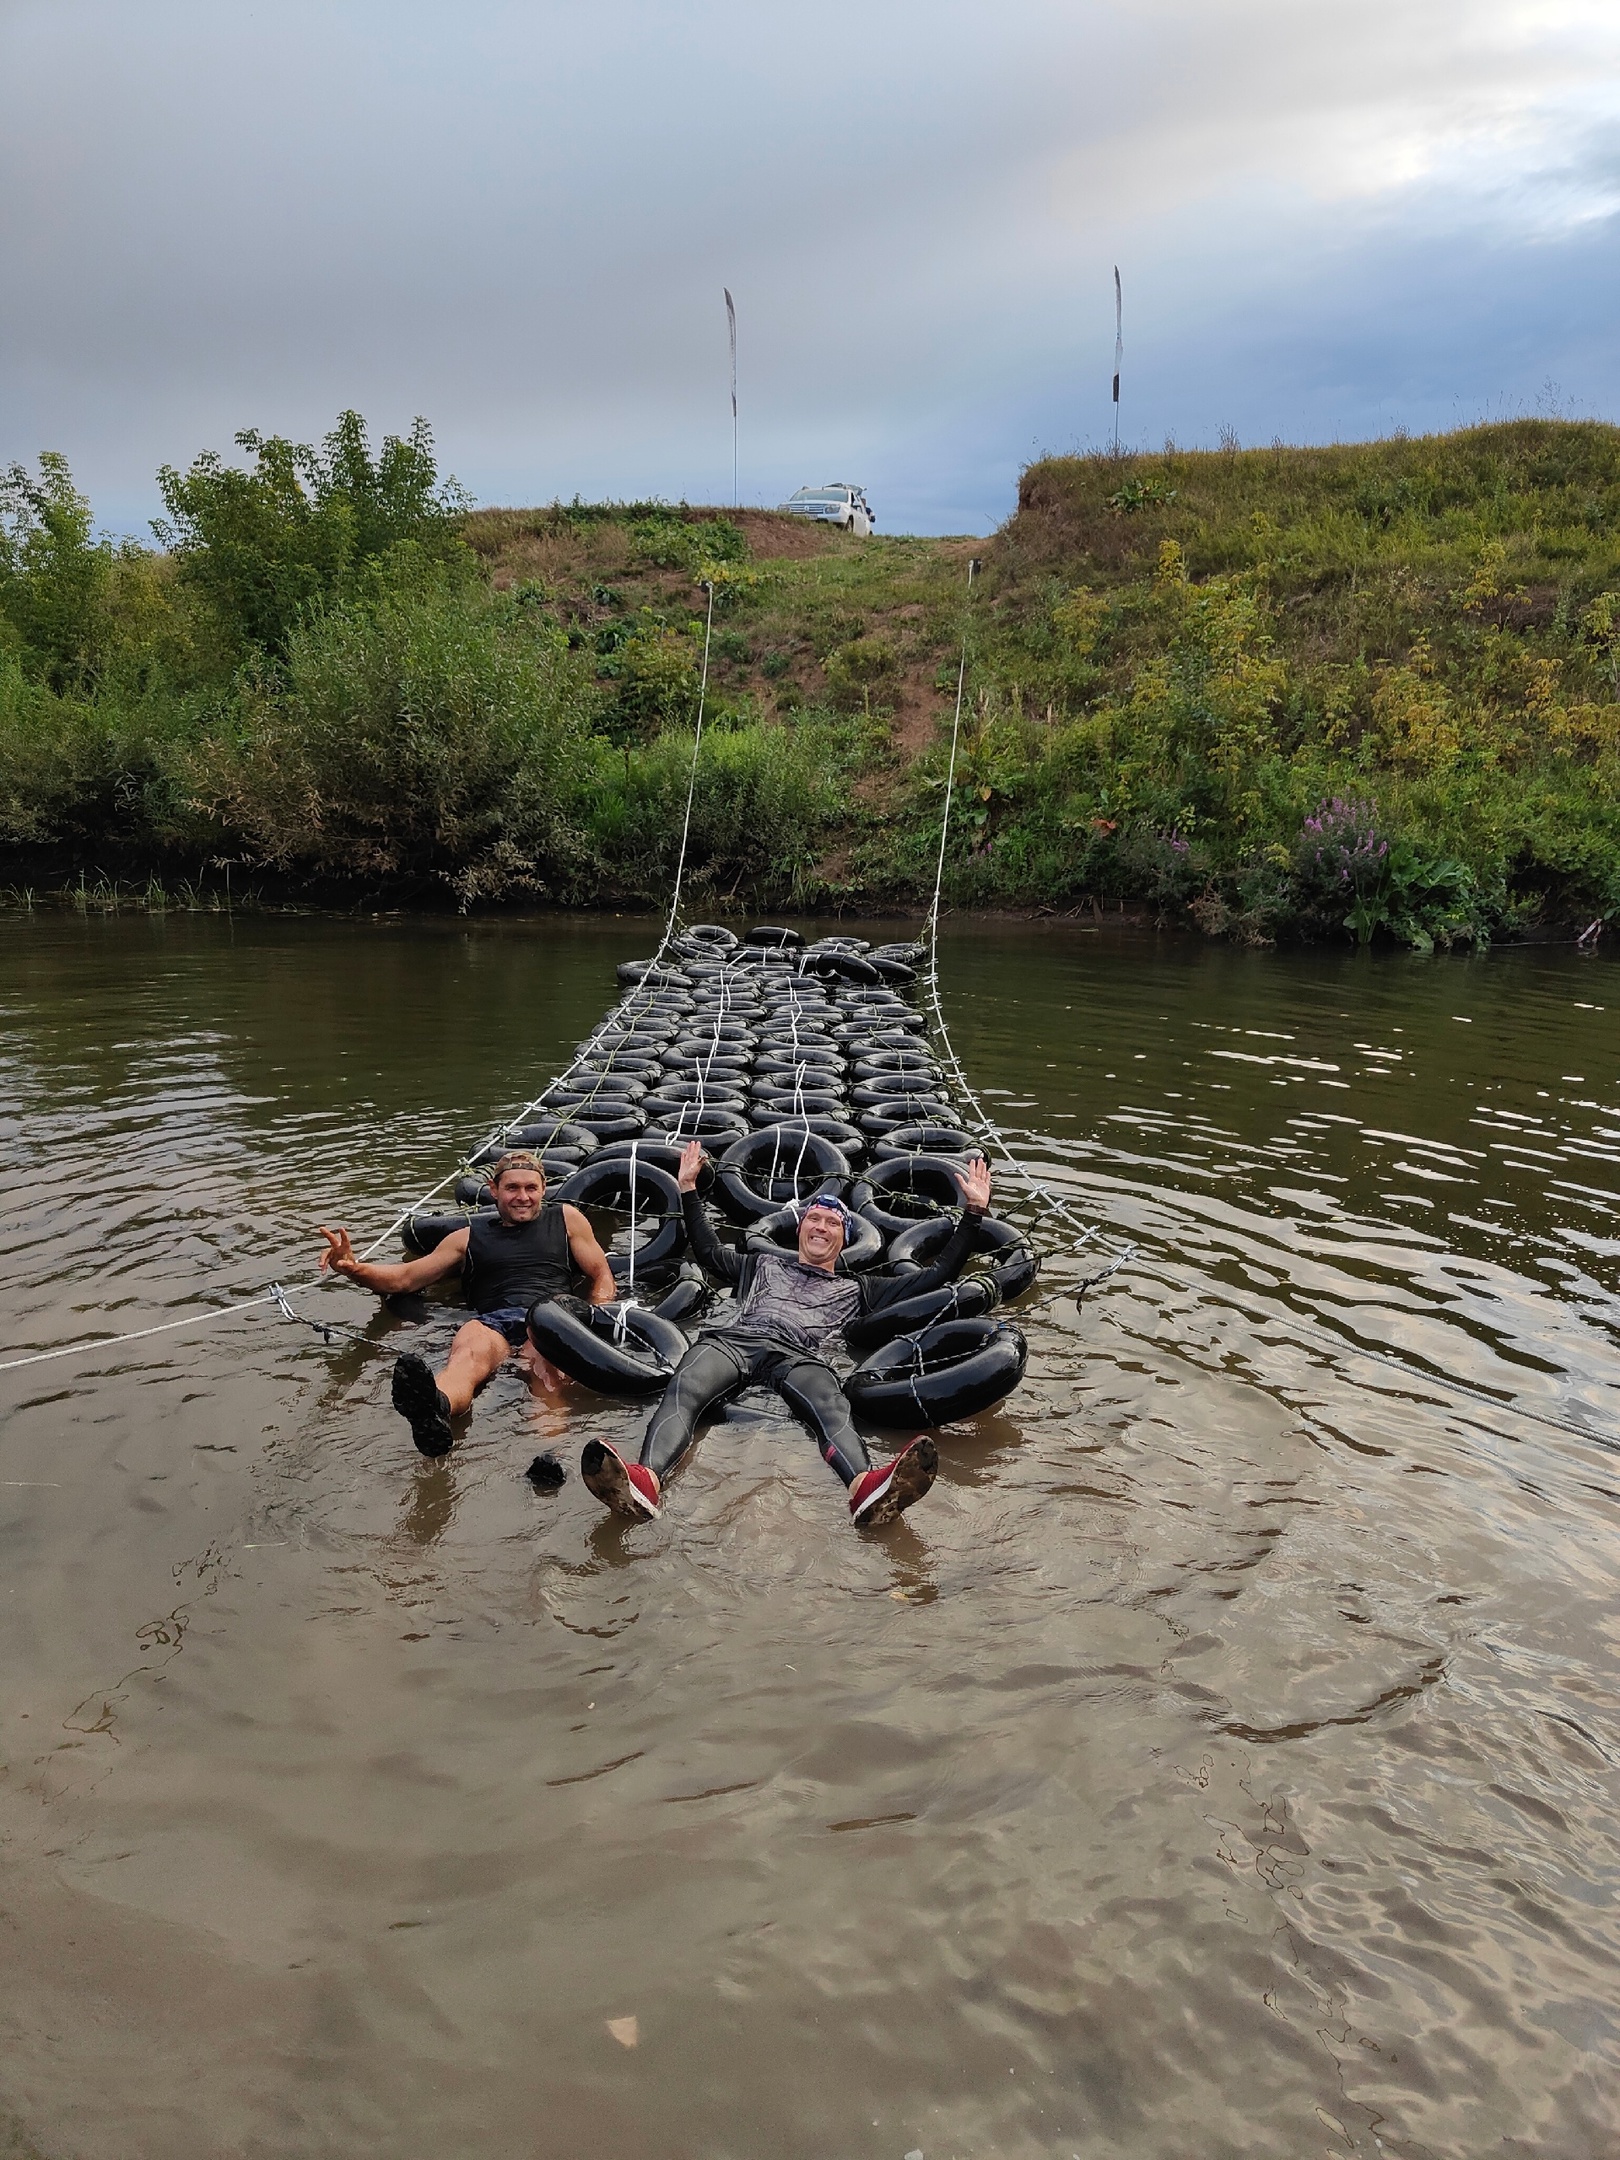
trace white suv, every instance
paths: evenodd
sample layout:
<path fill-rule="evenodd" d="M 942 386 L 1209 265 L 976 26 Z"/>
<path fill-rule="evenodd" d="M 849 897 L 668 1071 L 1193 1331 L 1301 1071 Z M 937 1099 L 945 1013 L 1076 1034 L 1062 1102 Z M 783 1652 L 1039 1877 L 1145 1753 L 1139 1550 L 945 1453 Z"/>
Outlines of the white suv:
<path fill-rule="evenodd" d="M 831 483 L 820 488 L 800 488 L 781 507 L 784 512 L 834 524 L 858 537 L 869 537 L 875 528 L 875 518 L 861 488 L 843 483 Z"/>

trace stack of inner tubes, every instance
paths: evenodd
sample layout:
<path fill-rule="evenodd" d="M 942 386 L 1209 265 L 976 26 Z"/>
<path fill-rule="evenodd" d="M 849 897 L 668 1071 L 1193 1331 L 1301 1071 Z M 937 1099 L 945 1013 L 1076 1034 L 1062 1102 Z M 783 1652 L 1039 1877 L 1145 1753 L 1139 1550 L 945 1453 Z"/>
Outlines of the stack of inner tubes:
<path fill-rule="evenodd" d="M 548 1358 L 602 1392 L 625 1396 L 659 1392 L 707 1295 L 690 1262 L 676 1179 L 684 1144 L 697 1137 L 707 1154 L 697 1191 L 724 1234 L 793 1250 L 802 1209 L 815 1193 L 835 1192 L 856 1218 L 841 1265 L 921 1271 L 950 1238 L 962 1206 L 955 1174 L 975 1152 L 912 996 L 924 949 L 759 925 L 740 937 L 725 925 L 697 924 L 668 940 L 657 956 L 620 965 L 621 998 L 525 1119 L 479 1150 L 454 1188 L 459 1214 L 412 1217 L 407 1239 L 421 1250 L 492 1204 L 479 1172 L 509 1146 L 537 1152 L 547 1172 L 548 1200 L 573 1202 L 592 1217 L 626 1299 L 595 1311 L 566 1300 L 534 1311 L 530 1329 Z M 845 1385 L 859 1418 L 874 1425 L 919 1427 L 975 1414 L 1003 1398 L 1023 1376 L 1025 1338 L 997 1309 L 1025 1293 L 1036 1278 L 1036 1254 L 1016 1227 L 987 1215 L 975 1231 L 975 1257 L 959 1283 L 909 1299 L 851 1328 L 849 1348 L 861 1360 Z"/>

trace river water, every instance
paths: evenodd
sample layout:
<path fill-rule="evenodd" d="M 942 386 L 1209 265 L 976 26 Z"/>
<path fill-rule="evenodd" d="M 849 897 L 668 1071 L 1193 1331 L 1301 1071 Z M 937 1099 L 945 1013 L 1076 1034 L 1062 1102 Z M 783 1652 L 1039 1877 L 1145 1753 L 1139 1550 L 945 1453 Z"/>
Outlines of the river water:
<path fill-rule="evenodd" d="M 520 1475 L 536 1447 L 635 1427 L 622 1406 L 540 1410 L 503 1374 L 445 1465 L 419 1460 L 387 1402 L 388 1355 L 447 1337 L 455 1307 L 409 1326 L 347 1287 L 300 1300 L 369 1333 L 331 1348 L 273 1311 L 0 1375 L 0 2151 L 58 2160 L 382 2159 L 827 2160 L 1612 2155 L 1616 2136 L 1620 1724 L 1614 1583 L 1620 1551 L 1620 975 L 1609 958 L 1527 949 L 1472 960 L 1244 953 L 1068 926 L 953 930 L 943 968 L 957 1050 L 1026 1163 L 1137 1257 L 1088 1296 L 1032 1315 L 1030 1380 L 999 1412 L 941 1434 L 941 1482 L 900 1525 L 863 1541 L 811 1444 L 728 1423 L 708 1432 L 656 1526 L 607 1521 L 578 1481 L 541 1496 Z M 0 1309 L 8 1358 L 307 1275 L 317 1220 L 374 1231 L 555 1068 L 612 997 L 612 963 L 649 946 L 644 923 L 10 918 L 0 943 Z M 1096 1263 L 1057 1242 L 1038 1294 L 1077 1285 Z"/>

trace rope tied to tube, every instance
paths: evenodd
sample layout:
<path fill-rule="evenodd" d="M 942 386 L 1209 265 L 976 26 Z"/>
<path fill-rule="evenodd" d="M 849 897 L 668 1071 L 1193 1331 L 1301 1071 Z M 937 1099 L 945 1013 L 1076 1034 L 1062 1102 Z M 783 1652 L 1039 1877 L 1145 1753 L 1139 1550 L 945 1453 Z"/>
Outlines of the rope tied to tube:
<path fill-rule="evenodd" d="M 629 1211 L 630 1217 L 627 1292 L 627 1301 L 634 1302 L 636 1254 L 638 1142 L 631 1141 L 629 1155 Z M 621 1330 L 624 1312 L 621 1307 Z"/>
<path fill-rule="evenodd" d="M 291 1303 L 289 1294 L 282 1284 L 274 1281 L 270 1286 L 269 1296 L 275 1303 L 281 1318 L 310 1329 L 320 1335 L 329 1348 L 337 1340 L 348 1338 L 369 1354 L 377 1356 L 393 1355 L 385 1346 L 372 1342 L 362 1328 L 340 1320 L 318 1320 L 298 1312 Z"/>
<path fill-rule="evenodd" d="M 970 633 L 973 581 L 982 564 L 975 557 L 969 561 L 967 595 L 934 887 L 924 928 L 926 968 L 923 980 L 931 1027 L 957 1090 L 977 1121 L 977 1137 L 989 1142 L 1015 1180 L 1044 1204 L 1036 1225 L 1050 1215 L 1056 1215 L 1077 1233 L 1072 1249 L 1076 1253 L 1095 1241 L 1115 1254 L 1112 1263 L 1091 1282 L 1100 1282 L 1135 1258 L 1136 1247 L 1111 1240 L 1099 1224 L 1086 1222 L 1068 1203 L 1025 1169 L 998 1124 L 991 1117 L 969 1081 L 952 1042 L 943 1009 L 938 960 L 938 928 L 964 698 Z"/>

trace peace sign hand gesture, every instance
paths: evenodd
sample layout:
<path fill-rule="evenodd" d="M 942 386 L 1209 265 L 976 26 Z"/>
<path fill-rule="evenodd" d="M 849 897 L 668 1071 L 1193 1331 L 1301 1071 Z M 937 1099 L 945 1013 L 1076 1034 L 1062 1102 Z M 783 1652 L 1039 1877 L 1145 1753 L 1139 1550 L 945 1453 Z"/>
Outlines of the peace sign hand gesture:
<path fill-rule="evenodd" d="M 318 1225 L 322 1237 L 327 1241 L 327 1250 L 321 1254 L 319 1264 L 320 1271 L 352 1277 L 357 1274 L 363 1263 L 356 1256 L 353 1250 L 350 1234 L 343 1226 L 334 1230 Z"/>

